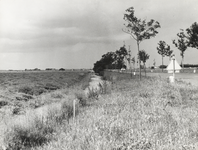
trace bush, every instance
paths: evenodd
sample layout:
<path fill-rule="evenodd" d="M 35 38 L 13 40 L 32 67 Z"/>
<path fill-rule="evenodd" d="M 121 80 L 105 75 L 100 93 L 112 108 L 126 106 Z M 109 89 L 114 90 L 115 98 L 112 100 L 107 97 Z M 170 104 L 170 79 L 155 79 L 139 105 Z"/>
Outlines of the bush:
<path fill-rule="evenodd" d="M 81 93 L 75 93 L 76 98 L 80 101 L 79 102 L 82 106 L 86 106 L 87 102 L 87 100 L 85 94 Z"/>
<path fill-rule="evenodd" d="M 93 99 L 98 99 L 99 93 L 100 92 L 96 89 L 90 88 L 88 86 L 88 92 L 89 90 L 88 94 L 88 98 Z"/>
<path fill-rule="evenodd" d="M 101 94 L 107 94 L 111 93 L 111 89 L 110 82 L 109 84 L 107 80 L 104 80 L 103 83 L 99 83 L 99 86 Z"/>
<path fill-rule="evenodd" d="M 10 131 L 6 134 L 5 141 L 8 145 L 8 149 L 24 150 L 35 146 L 40 146 L 50 140 L 50 138 L 49 134 L 52 134 L 54 131 L 54 129 L 51 123 L 47 121 L 45 122 L 41 119 L 37 117 L 35 117 L 33 122 L 30 127 L 24 127 L 21 125 L 16 125 L 12 127 L 11 131 Z"/>
<path fill-rule="evenodd" d="M 34 91 L 33 93 L 33 87 L 25 86 L 21 87 L 20 87 L 18 91 L 18 92 L 27 94 L 32 95 L 33 95 Z"/>
<path fill-rule="evenodd" d="M 164 65 L 160 65 L 159 67 L 160 69 L 164 69 L 168 66 Z"/>
<path fill-rule="evenodd" d="M 53 93 L 52 92 L 51 97 L 61 99 L 64 97 L 63 94 L 59 93 L 55 92 L 57 93 Z"/>
<path fill-rule="evenodd" d="M 9 104 L 8 103 L 7 101 L 0 101 L 0 108 Z"/>
<path fill-rule="evenodd" d="M 37 96 L 47 92 L 47 90 L 45 88 L 41 87 L 35 87 L 34 91 L 34 95 L 36 95 Z"/>
<path fill-rule="evenodd" d="M 60 86 L 52 83 L 47 83 L 44 88 L 47 90 L 56 90 L 62 88 Z"/>
<path fill-rule="evenodd" d="M 61 110 L 62 114 L 61 112 L 62 115 L 61 115 L 63 119 L 67 119 L 68 122 L 69 120 L 73 115 L 73 106 L 72 102 L 64 101 L 61 106 Z M 75 114 L 78 110 L 76 108 Z"/>

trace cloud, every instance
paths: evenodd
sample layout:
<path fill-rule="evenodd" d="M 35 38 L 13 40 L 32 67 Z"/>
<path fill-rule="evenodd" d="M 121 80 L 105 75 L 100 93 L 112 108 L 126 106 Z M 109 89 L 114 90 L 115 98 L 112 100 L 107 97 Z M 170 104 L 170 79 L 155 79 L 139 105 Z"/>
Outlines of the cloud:
<path fill-rule="evenodd" d="M 54 1 L 34 2 L 33 3 L 21 1 L 24 5 L 23 4 L 21 8 L 18 3 L 14 3 L 13 5 L 9 6 L 12 10 L 10 15 L 6 10 L 4 14 L 7 14 L 8 20 L 4 22 L 4 27 L 1 28 L 3 31 L 0 36 L 1 40 L 0 42 L 1 46 L 0 46 L 3 51 L 19 51 L 23 52 L 40 50 L 41 48 L 46 49 L 55 47 L 58 48 L 62 47 L 66 47 L 80 43 L 99 43 L 101 42 L 108 43 L 116 39 L 110 39 L 111 36 L 117 34 L 120 32 L 115 24 L 117 24 L 116 19 L 112 19 L 110 14 L 109 16 L 109 11 L 103 8 L 103 5 L 98 2 L 87 1 L 81 2 L 77 1 L 73 2 L 64 1 L 60 1 L 56 4 Z M 93 6 L 88 8 L 87 5 Z M 48 5 L 44 7 L 47 3 Z"/>
<path fill-rule="evenodd" d="M 114 51 L 120 47 L 125 40 L 127 45 L 132 45 L 130 46 L 136 56 L 137 49 L 135 41 L 131 39 L 129 35 L 122 32 L 124 22 L 123 17 L 126 9 L 133 6 L 135 10 L 135 15 L 139 18 L 150 20 L 153 19 L 160 22 L 162 27 L 158 30 L 159 34 L 154 38 L 150 40 L 142 42 L 141 48 L 149 49 L 148 50 L 151 56 L 155 56 L 156 47 L 159 40 L 164 40 L 170 43 L 172 39 L 176 37 L 176 35 L 180 28 L 186 28 L 196 21 L 196 15 L 198 11 L 198 3 L 194 0 L 185 1 L 187 0 L 162 0 L 158 1 L 150 0 L 143 1 L 135 0 L 107 0 L 109 1 L 101 0 L 52 0 L 19 0 L 15 1 L 11 0 L 0 0 L 0 52 L 6 54 L 7 58 L 9 58 L 7 53 L 15 53 L 12 57 L 16 56 L 18 58 L 17 54 L 31 59 L 24 60 L 26 61 L 31 60 L 36 57 L 40 58 L 36 60 L 41 61 L 48 54 L 52 57 L 55 53 L 57 57 L 55 60 L 59 61 L 58 57 L 62 58 L 62 62 L 66 63 L 62 57 L 63 56 L 71 60 L 79 56 L 79 61 L 90 60 L 92 64 L 103 54 L 108 51 Z M 42 63 L 45 64 L 50 63 L 47 61 Z M 67 55 L 71 54 L 71 59 Z M 43 57 L 39 57 L 40 54 Z"/>

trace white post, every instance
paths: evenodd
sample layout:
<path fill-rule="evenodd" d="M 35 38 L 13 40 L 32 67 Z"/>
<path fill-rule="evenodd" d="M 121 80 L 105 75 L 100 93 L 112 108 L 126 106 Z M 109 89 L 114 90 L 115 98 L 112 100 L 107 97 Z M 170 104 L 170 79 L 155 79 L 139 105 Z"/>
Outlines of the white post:
<path fill-rule="evenodd" d="M 172 56 L 173 62 L 173 83 L 175 80 L 175 55 Z"/>
<path fill-rule="evenodd" d="M 75 118 L 75 98 L 73 101 L 73 121 Z"/>

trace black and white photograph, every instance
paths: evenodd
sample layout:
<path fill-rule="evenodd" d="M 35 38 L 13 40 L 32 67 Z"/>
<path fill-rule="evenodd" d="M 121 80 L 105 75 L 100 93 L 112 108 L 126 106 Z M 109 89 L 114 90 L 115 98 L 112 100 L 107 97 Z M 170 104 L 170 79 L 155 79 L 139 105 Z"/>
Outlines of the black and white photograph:
<path fill-rule="evenodd" d="M 198 0 L 193 0 L 0 0 L 0 150 L 198 150 Z"/>

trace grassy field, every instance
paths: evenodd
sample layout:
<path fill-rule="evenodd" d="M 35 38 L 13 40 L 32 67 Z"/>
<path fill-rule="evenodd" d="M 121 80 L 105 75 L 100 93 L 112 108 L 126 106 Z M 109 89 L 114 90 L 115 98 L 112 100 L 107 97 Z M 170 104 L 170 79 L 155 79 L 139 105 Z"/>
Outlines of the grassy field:
<path fill-rule="evenodd" d="M 13 111 L 14 114 L 21 113 L 19 108 L 25 107 L 29 107 L 36 108 L 41 106 L 45 103 L 49 103 L 49 101 L 44 101 L 42 97 L 47 95 L 47 94 L 51 93 L 54 98 L 59 97 L 58 94 L 55 94 L 57 90 L 64 89 L 66 89 L 82 80 L 87 74 L 87 72 L 69 72 L 63 71 L 65 72 L 55 71 L 40 71 L 38 72 L 8 72 L 0 73 L 0 108 L 6 106 L 10 106 L 15 107 Z"/>
<path fill-rule="evenodd" d="M 0 149 L 4 142 L 3 141 L 5 137 L 4 132 L 8 132 L 10 136 L 10 131 L 15 124 L 19 123 L 25 125 L 32 123 L 35 119 L 34 118 L 38 116 L 42 116 L 42 113 L 46 111 L 48 106 L 52 107 L 66 102 L 70 103 L 70 99 L 75 99 L 75 94 L 83 91 L 88 85 L 90 78 L 90 74 L 86 71 L 78 71 L 80 72 L 74 71 L 70 72 L 66 71 L 60 72 L 62 71 L 40 71 L 38 72 L 4 72 L 0 73 Z"/>
<path fill-rule="evenodd" d="M 4 141 L 12 149 L 54 150 L 67 149 L 91 150 L 95 149 L 102 150 L 110 150 L 139 149 L 168 150 L 172 149 L 179 150 L 194 150 L 198 149 L 198 88 L 182 81 L 178 81 L 174 84 L 169 83 L 164 78 L 156 77 L 150 77 L 144 78 L 140 81 L 135 78 L 131 79 L 129 75 L 117 74 L 110 72 L 105 72 L 105 79 L 109 80 L 112 84 L 108 84 L 105 80 L 100 95 L 94 93 L 89 97 L 85 97 L 79 90 L 83 88 L 80 85 L 72 87 L 69 96 L 56 105 L 49 105 L 45 111 L 47 112 L 45 117 L 39 117 L 39 114 L 29 115 L 29 121 L 19 123 L 15 123 L 5 132 Z M 72 116 L 73 108 L 70 100 L 74 93 L 79 101 L 76 105 L 76 116 L 73 120 Z M 79 103 L 83 101 L 85 103 Z"/>

